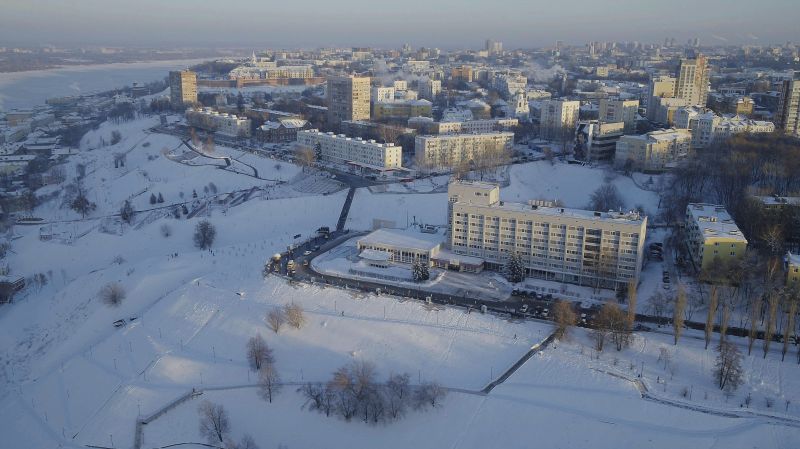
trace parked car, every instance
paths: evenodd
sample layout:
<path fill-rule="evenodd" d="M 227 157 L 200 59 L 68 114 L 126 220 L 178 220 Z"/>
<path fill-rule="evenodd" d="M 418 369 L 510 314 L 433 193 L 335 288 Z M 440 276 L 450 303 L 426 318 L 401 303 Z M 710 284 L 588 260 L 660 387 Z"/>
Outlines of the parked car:
<path fill-rule="evenodd" d="M 308 256 L 312 254 L 312 251 L 308 250 L 305 250 L 303 254 L 304 256 Z"/>
<path fill-rule="evenodd" d="M 113 326 L 118 328 L 123 326 L 125 325 L 125 321 L 124 319 L 120 319 L 113 322 Z"/>
<path fill-rule="evenodd" d="M 528 304 L 523 304 L 520 309 L 519 308 L 520 313 L 525 314 L 528 312 Z"/>

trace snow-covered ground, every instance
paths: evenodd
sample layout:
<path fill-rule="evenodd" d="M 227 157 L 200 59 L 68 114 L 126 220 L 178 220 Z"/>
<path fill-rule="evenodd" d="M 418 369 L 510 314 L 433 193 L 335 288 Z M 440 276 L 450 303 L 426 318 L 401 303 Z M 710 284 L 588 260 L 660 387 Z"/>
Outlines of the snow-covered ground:
<path fill-rule="evenodd" d="M 86 194 L 99 205 L 92 218 L 115 213 L 128 197 L 139 210 L 149 207 L 149 193 L 162 193 L 167 205 L 188 197 L 196 189 L 201 200 L 210 181 L 222 192 L 262 187 L 266 193 L 226 209 L 214 208 L 204 216 L 218 229 L 212 252 L 195 249 L 191 236 L 199 219 L 155 217 L 111 234 L 100 231 L 96 218 L 61 225 L 74 239 L 40 241 L 38 227 L 18 226 L 8 262 L 16 274 L 44 273 L 48 284 L 28 287 L 11 305 L 0 307 L 0 427 L 5 447 L 21 448 L 102 446 L 131 447 L 136 416 L 149 414 L 193 388 L 243 386 L 256 381 L 245 363 L 244 348 L 248 337 L 260 332 L 274 350 L 280 375 L 288 382 L 327 380 L 334 369 L 356 358 L 375 362 L 382 378 L 392 372 L 409 372 L 414 382 L 436 380 L 448 387 L 476 391 L 497 376 L 551 331 L 549 323 L 511 321 L 461 309 L 428 306 L 420 302 L 300 284 L 260 275 L 265 260 L 291 243 L 295 234 L 309 235 L 322 225 L 334 228 L 347 194 L 322 176 L 301 174 L 294 165 L 219 147 L 215 151 L 258 167 L 260 178 L 280 177 L 288 183 L 273 187 L 273 182 L 212 167 L 187 164 L 165 157 L 161 150 L 177 148 L 177 138 L 144 132 L 156 121 L 144 119 L 119 125 L 107 123 L 85 137 L 81 154 L 68 163 L 66 184 L 72 182 L 78 162 L 86 165 Z M 800 431 L 762 417 L 734 418 L 708 414 L 642 399 L 632 383 L 606 372 L 628 375 L 639 362 L 651 392 L 679 402 L 683 386 L 693 387 L 692 405 L 737 410 L 744 393 L 752 390 L 754 409 L 780 415 L 786 399 L 798 397 L 798 364 L 757 356 L 746 358 L 747 382 L 728 403 L 714 388 L 709 371 L 714 355 L 688 334 L 673 354 L 676 370 L 665 370 L 657 361 L 661 346 L 669 346 L 670 335 L 642 334 L 626 352 L 605 352 L 599 361 L 591 358 L 586 336 L 579 331 L 572 342 L 550 347 L 532 359 L 488 396 L 451 392 L 443 406 L 382 427 L 347 423 L 302 409 L 302 399 L 288 386 L 271 406 L 259 399 L 252 388 L 205 392 L 202 397 L 224 404 L 230 410 L 235 436 L 250 432 L 262 447 L 370 447 L 380 441 L 381 447 L 531 447 L 532 443 L 546 447 L 795 447 Z M 606 175 L 586 167 L 535 163 L 512 167 L 511 184 L 501 192 L 506 201 L 557 196 L 569 206 L 581 207 Z M 446 193 L 375 193 L 358 189 L 346 227 L 369 230 L 374 219 L 444 225 L 446 212 Z M 145 427 L 145 448 L 197 439 L 196 400 L 190 400 Z M 309 323 L 302 329 L 273 333 L 264 323 L 265 313 L 293 301 L 305 307 Z M 637 189 L 629 178 L 614 179 L 626 201 L 652 209 L 658 204 L 655 194 Z M 99 288 L 111 281 L 119 282 L 128 294 L 120 307 L 110 308 L 98 299 Z M 35 214 L 47 220 L 79 218 L 57 198 L 36 209 Z M 464 277 L 447 286 L 448 292 L 472 288 L 474 276 L 447 272 Z M 100 136 L 109 141 L 112 130 L 119 130 L 124 138 L 118 145 L 100 147 Z M 114 153 L 128 151 L 124 168 L 113 168 Z M 655 381 L 662 372 L 670 377 L 666 386 Z M 775 398 L 773 411 L 765 410 L 765 398 Z M 128 320 L 121 329 L 111 325 L 117 319 Z M 162 225 L 172 228 L 170 237 L 162 236 Z M 63 188 L 49 185 L 39 195 Z M 787 414 L 800 416 L 792 403 Z M 494 273 L 480 276 L 490 282 Z"/>

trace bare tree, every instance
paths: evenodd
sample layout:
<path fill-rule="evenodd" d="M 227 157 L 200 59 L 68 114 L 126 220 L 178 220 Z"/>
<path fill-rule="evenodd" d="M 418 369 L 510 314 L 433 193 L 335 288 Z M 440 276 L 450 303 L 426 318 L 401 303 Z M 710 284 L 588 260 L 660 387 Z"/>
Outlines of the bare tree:
<path fill-rule="evenodd" d="M 404 414 L 408 405 L 410 397 L 410 389 L 409 384 L 410 376 L 407 374 L 391 374 L 386 384 L 387 396 L 387 411 L 391 418 L 397 419 Z"/>
<path fill-rule="evenodd" d="M 727 340 L 727 331 L 730 319 L 731 310 L 730 302 L 726 299 L 722 299 L 722 306 L 719 333 L 720 331 L 720 342 Z"/>
<path fill-rule="evenodd" d="M 710 295 L 708 309 L 704 331 L 705 339 L 705 349 L 708 349 L 708 346 L 711 340 L 711 337 L 713 332 L 714 320 L 715 315 L 718 304 L 718 288 L 716 284 L 712 284 L 710 290 Z"/>
<path fill-rule="evenodd" d="M 267 315 L 266 320 L 269 327 L 277 334 L 283 325 L 285 321 L 285 316 L 282 310 L 277 308 L 270 311 Z"/>
<path fill-rule="evenodd" d="M 616 186 L 611 183 L 604 183 L 593 192 L 590 198 L 589 209 L 596 211 L 606 211 L 623 209 L 625 206 L 624 202 Z"/>
<path fill-rule="evenodd" d="M 780 303 L 781 296 L 775 291 L 771 291 L 768 295 L 767 301 L 768 313 L 764 328 L 763 353 L 763 358 L 766 358 L 769 351 L 770 347 L 775 331 L 777 317 L 777 313 Z"/>
<path fill-rule="evenodd" d="M 798 303 L 800 300 L 800 286 L 795 285 L 795 286 L 788 288 L 786 292 L 788 305 L 788 322 L 784 329 L 782 353 L 782 361 L 784 361 L 786 353 L 788 352 L 788 345 L 795 327 L 795 321 L 798 308 Z"/>
<path fill-rule="evenodd" d="M 99 293 L 100 297 L 105 304 L 115 307 L 120 305 L 127 295 L 124 288 L 119 282 L 110 282 L 102 287 Z"/>
<path fill-rule="evenodd" d="M 417 390 L 414 399 L 414 406 L 417 410 L 427 406 L 436 407 L 443 399 L 446 395 L 446 390 L 436 382 L 424 382 Z"/>
<path fill-rule="evenodd" d="M 752 296 L 752 300 L 750 306 L 748 335 L 748 355 L 751 355 L 753 346 L 758 334 L 758 323 L 761 315 L 762 303 L 761 295 L 756 293 Z"/>
<path fill-rule="evenodd" d="M 207 439 L 210 444 L 223 443 L 227 438 L 230 433 L 230 426 L 228 414 L 222 405 L 212 403 L 208 401 L 203 401 L 198 408 L 198 412 L 200 419 L 200 434 Z"/>
<path fill-rule="evenodd" d="M 197 224 L 194 236 L 194 242 L 196 247 L 200 249 L 210 249 L 215 239 L 216 233 L 215 227 L 207 220 L 203 220 Z"/>
<path fill-rule="evenodd" d="M 251 368 L 256 371 L 260 371 L 263 366 L 274 363 L 273 353 L 259 333 L 249 339 L 246 346 L 247 350 L 246 353 L 248 362 Z"/>
<path fill-rule="evenodd" d="M 284 310 L 284 314 L 286 318 L 287 323 L 291 326 L 298 329 L 304 325 L 306 321 L 303 308 L 300 304 L 290 303 L 285 306 Z"/>
<path fill-rule="evenodd" d="M 560 300 L 555 305 L 553 309 L 554 319 L 556 326 L 556 337 L 560 339 L 567 337 L 569 329 L 577 324 L 577 316 L 572 306 L 568 301 Z"/>
<path fill-rule="evenodd" d="M 245 434 L 235 448 L 226 448 L 229 449 L 260 449 L 253 438 L 253 437 L 248 434 Z"/>
<path fill-rule="evenodd" d="M 172 229 L 167 223 L 161 225 L 160 230 L 161 233 L 163 237 L 167 238 L 171 236 L 172 234 Z"/>
<path fill-rule="evenodd" d="M 714 374 L 720 389 L 731 392 L 736 390 L 741 383 L 743 373 L 741 365 L 741 356 L 736 346 L 726 341 L 721 343 L 717 348 L 718 355 L 715 364 Z"/>
<path fill-rule="evenodd" d="M 260 393 L 263 399 L 267 399 L 270 404 L 272 401 L 273 395 L 280 391 L 281 387 L 281 379 L 273 363 L 267 363 L 260 368 L 259 373 L 259 383 Z"/>
<path fill-rule="evenodd" d="M 619 306 L 611 302 L 606 302 L 602 307 L 595 318 L 596 329 L 605 331 L 605 335 L 610 336 L 617 350 L 620 351 L 629 345 L 631 340 L 631 330 L 628 324 L 627 318 L 627 314 L 622 311 Z M 602 351 L 603 341 L 599 340 L 599 336 L 593 336 L 595 341 L 595 347 L 598 351 Z"/>
<path fill-rule="evenodd" d="M 305 172 L 307 168 L 313 167 L 316 160 L 316 155 L 315 150 L 307 146 L 298 146 L 295 150 L 295 159 L 297 163 L 301 166 L 303 171 Z"/>
<path fill-rule="evenodd" d="M 632 328 L 635 321 L 637 299 L 637 284 L 636 280 L 629 280 L 627 287 L 627 295 L 628 303 L 627 307 L 628 321 Z"/>
<path fill-rule="evenodd" d="M 686 307 L 687 300 L 685 288 L 681 283 L 678 288 L 676 299 L 673 311 L 673 319 L 674 345 L 677 345 L 683 331 L 684 321 L 684 311 Z"/>

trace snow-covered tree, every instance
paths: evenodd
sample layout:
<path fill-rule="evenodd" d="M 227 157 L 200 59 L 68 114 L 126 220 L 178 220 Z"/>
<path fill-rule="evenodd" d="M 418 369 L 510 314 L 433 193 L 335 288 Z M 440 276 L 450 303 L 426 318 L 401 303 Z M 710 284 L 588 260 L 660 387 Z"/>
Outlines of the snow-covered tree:
<path fill-rule="evenodd" d="M 228 414 L 222 405 L 212 403 L 208 401 L 203 401 L 198 408 L 198 412 L 200 419 L 200 434 L 206 438 L 211 444 L 224 442 L 230 433 L 231 429 Z"/>
<path fill-rule="evenodd" d="M 209 249 L 214 241 L 216 235 L 216 231 L 213 225 L 207 220 L 204 220 L 197 224 L 194 236 L 194 241 L 196 246 L 200 249 Z"/>
<path fill-rule="evenodd" d="M 135 212 L 129 200 L 126 200 L 120 210 L 120 217 L 124 222 L 129 224 L 132 222 Z"/>
<path fill-rule="evenodd" d="M 430 278 L 430 274 L 428 265 L 418 260 L 413 263 L 412 268 L 412 277 L 415 282 L 420 282 L 428 280 Z"/>
<path fill-rule="evenodd" d="M 514 252 L 510 256 L 504 268 L 504 274 L 507 280 L 513 283 L 517 283 L 522 281 L 525 276 L 525 268 L 521 257 L 518 253 Z"/>

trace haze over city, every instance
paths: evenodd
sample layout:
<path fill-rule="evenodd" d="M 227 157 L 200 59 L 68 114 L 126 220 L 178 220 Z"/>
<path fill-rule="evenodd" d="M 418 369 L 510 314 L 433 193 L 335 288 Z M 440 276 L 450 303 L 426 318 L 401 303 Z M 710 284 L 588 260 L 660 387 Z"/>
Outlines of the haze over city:
<path fill-rule="evenodd" d="M 479 46 L 484 35 L 504 41 L 509 49 L 551 45 L 556 39 L 572 44 L 593 40 L 654 42 L 664 37 L 699 38 L 705 44 L 733 44 L 782 43 L 800 38 L 800 10 L 795 0 L 767 0 L 756 2 L 745 0 L 676 0 L 668 2 L 621 0 L 605 3 L 594 0 L 552 1 L 505 0 L 494 2 L 470 0 L 410 1 L 394 4 L 364 0 L 310 0 L 302 3 L 270 1 L 211 2 L 186 0 L 158 1 L 83 0 L 72 2 L 53 0 L 5 0 L 0 17 L 0 41 L 21 44 L 44 44 L 152 46 L 163 45 L 201 46 L 262 45 L 291 48 L 325 46 L 398 46 L 407 41 L 415 46 L 429 46 L 449 49 Z"/>
<path fill-rule="evenodd" d="M 800 433 L 800 12 L 797 0 L 553 1 L 271 1 L 127 0 L 35 1 L 3 0 L 0 11 L 0 447 L 19 449 L 372 449 L 556 449 L 798 449 Z"/>

